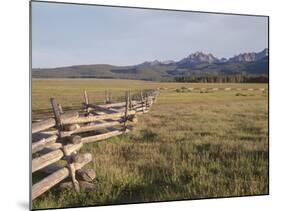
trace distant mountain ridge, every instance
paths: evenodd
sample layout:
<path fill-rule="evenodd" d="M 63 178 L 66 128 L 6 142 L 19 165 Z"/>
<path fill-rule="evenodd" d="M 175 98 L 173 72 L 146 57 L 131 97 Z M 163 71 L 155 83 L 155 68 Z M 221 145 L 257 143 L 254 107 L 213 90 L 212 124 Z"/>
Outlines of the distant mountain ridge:
<path fill-rule="evenodd" d="M 198 64 L 204 64 L 202 63 L 209 64 L 217 63 L 234 62 L 250 62 L 257 61 L 263 58 L 268 56 L 268 50 L 266 47 L 263 51 L 256 53 L 255 52 L 243 53 L 234 56 L 228 59 L 224 58 L 220 59 L 214 56 L 210 53 L 206 54 L 200 51 L 193 53 L 177 62 L 172 60 L 163 61 L 163 62 L 156 60 L 149 62 L 147 61 L 141 64 L 148 64 L 152 66 L 154 65 L 163 64 L 176 64 L 180 66 L 194 66 Z"/>
<path fill-rule="evenodd" d="M 205 54 L 202 52 L 197 52 L 192 54 L 191 54 L 187 57 L 177 62 L 177 65 L 180 67 L 193 67 L 199 64 L 211 64 L 219 62 L 219 59 L 215 57 L 211 54 Z"/>
<path fill-rule="evenodd" d="M 206 54 L 202 52 L 195 52 L 178 61 L 169 60 L 163 61 L 153 60 L 155 61 L 146 61 L 140 64 L 128 66 L 117 66 L 106 64 L 78 65 L 66 67 L 52 68 L 36 68 L 32 70 L 32 76 L 36 78 L 118 78 L 131 79 L 154 80 L 169 80 L 175 77 L 182 76 L 197 75 L 231 75 L 235 74 L 252 75 L 268 75 L 268 50 L 267 48 L 260 52 L 241 53 L 228 59 L 224 58 L 219 59 L 210 53 Z"/>
<path fill-rule="evenodd" d="M 263 58 L 268 56 L 268 50 L 267 48 L 262 51 L 257 53 L 254 52 L 248 53 L 246 53 L 240 54 L 229 59 L 229 61 L 234 62 L 252 62 L 257 61 L 263 59 Z"/>

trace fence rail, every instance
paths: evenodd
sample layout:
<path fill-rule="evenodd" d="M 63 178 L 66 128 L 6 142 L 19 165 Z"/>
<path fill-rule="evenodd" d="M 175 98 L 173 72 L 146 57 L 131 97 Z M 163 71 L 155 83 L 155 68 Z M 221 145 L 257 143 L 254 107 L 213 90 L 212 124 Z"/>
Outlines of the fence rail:
<path fill-rule="evenodd" d="M 91 169 L 84 169 L 83 167 L 92 161 L 92 155 L 88 153 L 80 154 L 78 151 L 82 148 L 85 143 L 100 141 L 111 137 L 120 135 L 132 131 L 133 124 L 137 122 L 137 115 L 148 112 L 160 93 L 158 89 L 139 93 L 138 100 L 133 100 L 130 91 L 125 92 L 125 102 L 113 102 L 111 92 L 105 92 L 105 104 L 101 105 L 90 103 L 88 95 L 86 91 L 83 92 L 82 113 L 77 111 L 64 112 L 62 106 L 58 104 L 54 98 L 50 99 L 54 116 L 49 118 L 32 123 L 32 174 L 40 171 L 48 174 L 45 178 L 32 185 L 32 200 L 41 195 L 59 183 L 61 188 L 73 188 L 77 191 L 84 189 L 90 190 L 93 186 L 92 182 L 95 177 L 95 172 Z M 57 164 L 63 160 L 65 164 Z"/>

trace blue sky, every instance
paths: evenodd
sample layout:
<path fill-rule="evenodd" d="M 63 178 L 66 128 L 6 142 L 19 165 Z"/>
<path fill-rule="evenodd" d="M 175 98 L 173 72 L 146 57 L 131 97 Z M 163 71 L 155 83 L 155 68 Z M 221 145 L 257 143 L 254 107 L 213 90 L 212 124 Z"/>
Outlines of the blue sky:
<path fill-rule="evenodd" d="M 267 47 L 268 34 L 267 21 L 266 17 L 245 16 L 187 12 L 182 12 L 109 7 L 81 5 L 63 4 L 32 2 L 32 68 L 54 67 L 84 64 L 98 64 L 131 65 L 153 60 L 179 60 L 193 52 L 200 51 L 207 53 L 211 53 L 218 57 L 230 57 L 236 54 L 244 52 L 260 51 Z"/>

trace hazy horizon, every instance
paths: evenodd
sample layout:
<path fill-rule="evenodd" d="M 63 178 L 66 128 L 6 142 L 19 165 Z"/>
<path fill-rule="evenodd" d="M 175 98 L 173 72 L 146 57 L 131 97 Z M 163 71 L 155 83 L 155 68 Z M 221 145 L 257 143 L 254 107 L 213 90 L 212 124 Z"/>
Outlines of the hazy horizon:
<path fill-rule="evenodd" d="M 48 68 L 78 65 L 101 64 L 107 64 L 123 66 L 133 65 L 148 61 L 157 60 L 161 61 L 170 60 L 178 61 L 192 53 L 199 51 L 210 53 L 219 58 L 227 58 L 246 52 L 259 52 L 268 47 L 268 18 L 259 16 L 230 15 L 192 12 L 187 12 L 109 7 L 52 3 L 32 2 L 32 68 Z"/>

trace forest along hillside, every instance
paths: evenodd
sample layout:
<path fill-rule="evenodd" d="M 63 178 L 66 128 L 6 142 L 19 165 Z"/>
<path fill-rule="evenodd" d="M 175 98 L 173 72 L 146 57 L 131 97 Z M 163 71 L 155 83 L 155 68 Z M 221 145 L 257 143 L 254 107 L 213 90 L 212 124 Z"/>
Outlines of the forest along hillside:
<path fill-rule="evenodd" d="M 211 54 L 207 54 L 202 52 L 195 52 L 178 61 L 166 60 L 168 61 L 160 61 L 156 60 L 152 61 L 146 61 L 140 64 L 128 66 L 119 66 L 107 64 L 101 64 L 81 65 L 52 68 L 33 68 L 32 73 L 32 78 L 105 78 L 126 79 L 130 79 L 162 81 L 174 81 L 175 78 L 184 77 L 190 77 L 189 82 L 199 82 L 193 77 L 207 76 L 216 78 L 220 78 L 220 76 L 236 76 L 261 77 L 259 76 L 268 77 L 268 63 L 269 59 L 268 54 L 268 50 L 267 48 L 260 52 L 243 53 L 234 56 L 228 59 L 224 58 L 219 59 Z M 253 82 L 248 80 L 244 81 L 226 81 L 229 82 Z M 261 81 L 253 81 L 257 83 Z M 205 82 L 200 80 L 198 81 L 200 82 Z"/>

